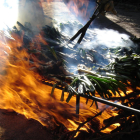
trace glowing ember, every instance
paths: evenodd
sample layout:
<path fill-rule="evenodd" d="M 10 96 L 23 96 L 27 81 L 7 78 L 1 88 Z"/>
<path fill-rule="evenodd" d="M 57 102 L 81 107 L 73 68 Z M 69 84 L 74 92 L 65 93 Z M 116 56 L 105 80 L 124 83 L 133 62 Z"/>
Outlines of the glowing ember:
<path fill-rule="evenodd" d="M 112 124 L 118 127 L 119 125 L 120 127 L 120 123 L 114 123 L 116 124 Z"/>

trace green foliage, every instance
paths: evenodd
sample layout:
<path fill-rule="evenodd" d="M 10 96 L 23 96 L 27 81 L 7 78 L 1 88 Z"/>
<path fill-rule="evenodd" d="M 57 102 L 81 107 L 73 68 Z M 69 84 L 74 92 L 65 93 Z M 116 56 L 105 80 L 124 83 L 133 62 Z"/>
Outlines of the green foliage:
<path fill-rule="evenodd" d="M 115 97 L 117 93 L 118 94 L 121 96 L 120 91 L 121 91 L 125 94 L 126 94 L 126 90 L 128 86 L 132 88 L 136 88 L 135 87 L 140 85 L 139 83 L 140 77 L 140 56 L 135 54 L 132 54 L 132 55 L 120 57 L 121 58 L 116 59 L 116 61 L 103 68 L 98 70 L 98 75 L 97 72 L 89 71 L 85 70 L 86 75 L 80 75 L 74 76 L 73 80 L 72 80 L 70 85 L 68 85 L 65 91 L 67 91 L 69 94 L 68 99 L 67 97 L 66 101 L 69 102 L 73 95 L 78 95 L 83 94 L 81 95 L 95 96 L 95 92 L 100 95 L 101 98 L 108 98 L 114 95 Z M 100 75 L 100 72 L 105 72 L 105 74 L 104 75 Z M 64 92 L 61 97 L 62 102 L 63 100 Z M 94 103 L 94 100 L 91 105 L 91 107 Z M 97 104 L 95 100 L 95 104 L 97 107 Z M 87 104 L 88 102 L 88 98 L 86 102 Z"/>

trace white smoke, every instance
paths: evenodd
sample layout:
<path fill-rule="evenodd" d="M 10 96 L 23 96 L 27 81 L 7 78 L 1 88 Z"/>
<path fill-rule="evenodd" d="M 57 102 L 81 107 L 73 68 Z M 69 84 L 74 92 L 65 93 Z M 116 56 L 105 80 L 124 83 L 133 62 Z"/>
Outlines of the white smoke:
<path fill-rule="evenodd" d="M 103 46 L 108 48 L 123 47 L 130 47 L 135 46 L 133 42 L 128 38 L 131 36 L 127 36 L 129 35 L 119 33 L 119 32 L 112 29 L 102 29 L 94 28 L 96 29 L 91 29 L 88 31 L 87 32 L 87 37 L 84 37 L 89 39 L 88 42 L 87 44 L 87 42 L 83 43 L 86 48 L 88 49 L 92 49 L 98 46 Z"/>
<path fill-rule="evenodd" d="M 135 45 L 130 39 L 129 40 L 130 36 L 126 34 L 120 33 L 118 31 L 111 29 L 104 28 L 104 29 L 95 28 L 93 29 L 88 29 L 84 38 L 81 43 L 80 47 L 87 49 L 93 49 L 99 46 L 101 47 L 108 48 L 125 47 L 135 47 Z M 79 29 L 83 27 L 83 25 L 79 22 L 75 20 L 76 21 L 69 21 L 71 20 L 66 21 L 62 21 L 62 19 L 60 23 L 60 21 L 55 22 L 55 27 L 59 29 L 59 31 L 60 31 L 71 38 Z M 79 37 L 75 39 L 77 40 Z"/>
<path fill-rule="evenodd" d="M 107 48 L 126 47 L 132 47 L 136 45 L 129 39 L 130 36 L 119 32 L 112 29 L 106 29 L 108 28 L 101 29 L 93 27 L 95 28 L 93 29 L 88 29 L 84 38 L 81 43 L 80 47 L 87 49 L 93 49 L 99 46 L 100 47 Z M 54 18 L 55 22 L 54 24 L 59 30 L 60 31 L 71 38 L 78 30 L 82 28 L 85 24 L 84 25 L 76 19 L 78 19 L 80 18 L 79 14 L 78 17 L 75 13 L 75 15 L 70 12 L 64 3 L 59 3 L 60 5 L 59 7 L 57 3 L 54 5 L 56 5 L 60 8 L 54 8 Z M 94 2 L 90 2 L 90 4 L 88 7 L 90 10 L 90 7 L 95 7 L 95 3 Z M 77 37 L 74 42 L 77 42 L 77 38 L 78 39 Z M 91 13 L 95 11 L 93 10 L 92 10 Z M 81 17 L 80 21 L 83 20 Z M 70 2 L 72 2 L 71 0 Z"/>

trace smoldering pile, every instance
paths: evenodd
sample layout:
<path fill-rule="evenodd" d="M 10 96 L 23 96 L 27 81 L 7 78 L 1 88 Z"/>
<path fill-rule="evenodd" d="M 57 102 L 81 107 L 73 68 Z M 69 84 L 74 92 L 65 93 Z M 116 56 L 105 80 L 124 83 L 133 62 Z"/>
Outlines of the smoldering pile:
<path fill-rule="evenodd" d="M 64 91 L 69 93 L 68 99 L 67 97 L 66 102 L 69 102 L 73 96 L 85 96 L 88 103 L 88 97 L 90 97 L 98 95 L 102 98 L 108 100 L 117 100 L 122 101 L 122 104 L 139 109 L 140 107 L 139 102 L 139 72 L 140 58 L 138 50 L 138 44 L 137 47 L 130 46 L 132 47 L 110 47 L 101 45 L 101 48 L 96 46 L 90 48 L 85 48 L 86 43 L 89 43 L 89 32 L 83 44 L 76 50 L 72 49 L 75 43 L 67 44 L 70 38 L 62 34 L 55 28 L 47 26 L 42 27 L 40 34 L 36 35 L 31 29 L 31 23 L 26 23 L 24 27 L 21 23 L 17 22 L 20 28 L 15 27 L 10 30 L 10 34 L 13 39 L 5 36 L 3 32 L 1 39 L 11 45 L 16 43 L 18 39 L 24 41 L 20 43 L 19 50 L 27 49 L 26 50 L 31 58 L 22 58 L 25 60 L 29 60 L 31 65 L 30 70 L 35 71 L 40 74 L 43 78 L 41 80 L 44 84 L 53 85 L 51 95 L 53 95 L 54 89 L 57 88 L 62 89 L 61 101 L 65 100 L 64 99 Z M 138 132 L 139 124 L 140 117 L 130 112 L 126 112 L 122 110 L 120 110 L 117 116 L 109 119 L 112 121 L 105 120 L 104 123 L 105 126 L 100 130 L 94 130 L 95 129 L 92 125 L 91 128 L 97 133 L 93 133 L 86 138 L 90 138 L 92 136 L 101 138 L 100 137 L 102 134 L 107 139 L 111 136 L 115 136 L 120 133 L 117 137 L 112 137 L 115 139 L 125 137 L 128 133 L 133 134 L 133 132 Z M 117 122 L 121 122 L 121 126 L 112 131 L 112 135 L 103 134 L 101 130 L 103 130 L 112 124 Z M 134 90 L 131 94 L 127 94 L 128 87 Z M 91 106 L 95 104 L 98 109 L 97 100 L 93 100 Z M 115 60 L 114 58 L 115 54 L 119 54 Z M 94 36 L 95 38 L 95 34 L 91 34 L 90 39 Z M 79 110 L 78 102 L 76 110 Z M 65 28 L 63 24 L 60 24 L 61 27 Z M 114 62 L 109 63 L 112 58 Z M 124 92 L 124 97 L 123 95 L 119 92 Z M 127 40 L 124 40 L 126 45 Z M 104 56 L 109 55 L 109 58 Z M 135 74 L 131 75 L 132 71 Z M 133 40 L 137 40 L 134 37 Z M 123 134 L 120 132 L 126 132 Z M 16 60 L 18 58 L 13 58 Z M 48 82 L 46 82 L 46 78 Z"/>

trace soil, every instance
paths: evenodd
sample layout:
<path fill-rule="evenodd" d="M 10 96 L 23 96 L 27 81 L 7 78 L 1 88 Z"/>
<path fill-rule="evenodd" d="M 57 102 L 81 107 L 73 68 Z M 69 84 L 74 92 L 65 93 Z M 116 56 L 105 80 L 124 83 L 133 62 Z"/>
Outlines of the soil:
<path fill-rule="evenodd" d="M 58 139 L 58 138 L 54 136 L 51 132 L 51 130 L 49 130 L 45 127 L 43 126 L 38 122 L 34 120 L 25 118 L 23 115 L 18 114 L 14 112 L 9 112 L 5 110 L 0 110 L 0 140 L 53 140 Z"/>

